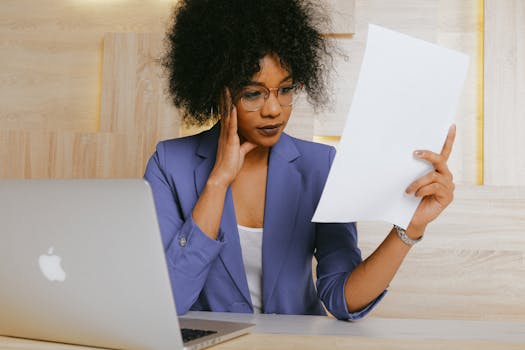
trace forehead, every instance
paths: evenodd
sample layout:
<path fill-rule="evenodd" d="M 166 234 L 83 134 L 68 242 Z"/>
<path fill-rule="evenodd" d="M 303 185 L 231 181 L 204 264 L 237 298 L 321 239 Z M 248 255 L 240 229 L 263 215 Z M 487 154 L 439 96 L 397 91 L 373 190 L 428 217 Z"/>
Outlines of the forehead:
<path fill-rule="evenodd" d="M 252 76 L 251 82 L 263 84 L 270 87 L 278 85 L 283 82 L 287 80 L 291 79 L 291 75 L 281 64 L 278 56 L 268 54 L 261 59 L 259 63 L 261 70 Z"/>

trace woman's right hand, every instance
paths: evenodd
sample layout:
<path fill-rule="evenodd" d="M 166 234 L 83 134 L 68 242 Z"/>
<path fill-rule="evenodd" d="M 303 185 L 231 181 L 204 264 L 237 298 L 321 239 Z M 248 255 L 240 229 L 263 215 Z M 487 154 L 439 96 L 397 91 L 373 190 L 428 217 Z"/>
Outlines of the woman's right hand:
<path fill-rule="evenodd" d="M 242 144 L 238 134 L 237 121 L 237 109 L 232 103 L 230 92 L 226 88 L 221 109 L 221 127 L 215 164 L 208 180 L 215 184 L 227 187 L 233 182 L 242 167 L 246 154 L 253 150 L 257 145 L 246 140 Z"/>
<path fill-rule="evenodd" d="M 228 90 L 225 90 L 224 99 L 227 103 L 221 103 L 221 127 L 215 164 L 204 188 L 193 210 L 192 215 L 195 222 L 201 229 L 204 233 L 212 239 L 216 239 L 218 234 L 227 190 L 229 185 L 234 181 L 242 166 L 244 161 L 245 155 L 256 147 L 256 145 L 248 141 L 241 143 L 237 130 L 237 112 L 234 106 L 232 109 L 231 97 Z"/>

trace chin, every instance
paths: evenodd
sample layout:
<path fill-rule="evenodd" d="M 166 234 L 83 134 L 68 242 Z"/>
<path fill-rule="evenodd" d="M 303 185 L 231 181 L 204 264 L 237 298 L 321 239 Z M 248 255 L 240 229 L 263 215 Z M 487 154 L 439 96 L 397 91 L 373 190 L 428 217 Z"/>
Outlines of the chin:
<path fill-rule="evenodd" d="M 270 137 L 266 136 L 256 135 L 255 136 L 248 139 L 249 141 L 254 143 L 261 147 L 265 147 L 268 148 L 274 146 L 279 140 L 283 132 L 279 132 L 279 133 L 275 135 Z"/>

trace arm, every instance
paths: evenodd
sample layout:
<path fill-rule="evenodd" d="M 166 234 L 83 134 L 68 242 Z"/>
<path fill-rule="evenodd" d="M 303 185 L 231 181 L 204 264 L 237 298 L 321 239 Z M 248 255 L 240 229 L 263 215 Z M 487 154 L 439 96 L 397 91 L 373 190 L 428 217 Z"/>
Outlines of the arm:
<path fill-rule="evenodd" d="M 175 184 L 171 184 L 169 179 L 164 172 L 165 150 L 161 143 L 156 152 L 150 160 L 147 167 L 145 177 L 150 184 L 154 195 L 172 287 L 179 313 L 183 314 L 187 312 L 197 299 L 205 283 L 212 264 L 218 256 L 222 247 L 222 243 L 217 241 L 227 188 L 231 183 L 242 166 L 244 155 L 254 148 L 253 144 L 246 142 L 241 145 L 237 133 L 236 112 L 233 108 L 232 113 L 221 120 L 222 125 L 215 165 L 200 196 L 197 200 L 192 212 L 188 217 L 183 217 L 179 199 L 175 190 Z M 183 187 L 188 184 L 176 184 Z"/>
<path fill-rule="evenodd" d="M 245 155 L 255 148 L 256 145 L 247 141 L 241 144 L 237 131 L 237 112 L 235 107 L 227 109 L 232 112 L 226 115 L 221 120 L 221 128 L 216 161 L 213 169 L 206 183 L 205 187 L 194 208 L 192 216 L 198 226 L 202 228 L 203 232 L 212 239 L 216 239 L 222 215 L 226 193 L 228 188 L 234 180 L 242 167 L 244 161 Z"/>
<path fill-rule="evenodd" d="M 403 242 L 398 236 L 394 228 L 377 249 L 364 261 L 353 270 L 345 284 L 345 295 L 347 306 L 350 312 L 362 309 L 377 297 L 390 283 L 411 247 Z M 455 136 L 455 125 L 450 130 L 442 150 L 440 154 L 427 151 L 416 151 L 415 156 L 422 160 L 428 161 L 434 166 L 435 170 L 412 183 L 407 189 L 407 193 L 423 197 L 405 233 L 414 240 L 423 236 L 426 226 L 440 214 L 451 202 L 453 198 L 454 185 L 452 181 L 452 175 L 448 169 L 447 162 L 451 152 Z"/>
<path fill-rule="evenodd" d="M 357 245 L 357 232 L 355 223 L 332 223 L 330 224 L 316 224 L 316 251 L 315 256 L 318 262 L 317 267 L 317 290 L 320 298 L 329 312 L 339 319 L 346 320 L 350 319 L 355 320 L 363 317 L 373 309 L 386 293 L 386 291 L 382 291 L 373 296 L 363 309 L 355 310 L 349 310 L 345 295 L 345 285 L 349 276 L 362 262 L 361 253 Z"/>
<path fill-rule="evenodd" d="M 169 177 L 164 171 L 165 149 L 161 142 L 156 151 L 149 161 L 145 173 L 145 178 L 149 183 L 153 193 L 169 275 L 178 313 L 183 314 L 187 312 L 197 299 L 203 287 L 212 264 L 220 253 L 223 243 L 209 238 L 199 227 L 190 215 L 184 217 L 182 212 L 181 205 L 173 184 L 170 183 Z M 178 184 L 183 186 L 188 184 Z"/>

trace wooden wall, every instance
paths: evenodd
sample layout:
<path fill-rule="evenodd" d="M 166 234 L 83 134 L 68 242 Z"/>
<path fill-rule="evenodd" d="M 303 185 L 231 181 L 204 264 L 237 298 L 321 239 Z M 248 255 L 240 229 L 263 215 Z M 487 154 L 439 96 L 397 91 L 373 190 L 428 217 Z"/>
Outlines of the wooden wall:
<path fill-rule="evenodd" d="M 525 2 L 521 0 L 485 0 L 485 107 L 485 140 L 484 144 L 485 156 L 484 168 L 485 174 L 485 183 L 490 185 L 511 186 L 525 186 Z"/>
<path fill-rule="evenodd" d="M 480 98 L 479 85 L 482 77 L 478 69 L 478 63 L 480 59 L 479 43 L 481 19 L 480 12 L 481 8 L 478 0 L 430 0 L 420 1 L 400 0 L 392 1 L 370 0 L 356 0 L 355 17 L 355 35 L 351 38 L 337 39 L 337 43 L 348 54 L 349 60 L 337 59 L 337 75 L 334 79 L 337 94 L 337 99 L 333 109 L 326 112 L 315 114 L 315 134 L 325 136 L 341 135 L 354 91 L 366 43 L 368 23 L 373 23 L 460 51 L 470 55 L 471 61 L 462 99 L 456 117 L 458 135 L 450 162 L 456 181 L 471 184 L 480 183 L 481 161 L 481 139 L 478 135 L 478 126 L 482 114 L 478 106 Z"/>
<path fill-rule="evenodd" d="M 168 22 L 170 9 L 174 1 L 136 0 L 132 1 L 43 0 L 37 2 L 26 0 L 6 0 L 1 3 L 0 20 L 0 106 L 0 144 L 4 149 L 0 155 L 0 177 L 61 177 L 70 174 L 97 174 L 96 169 L 76 169 L 72 167 L 90 167 L 91 162 L 57 163 L 44 171 L 38 169 L 55 156 L 45 153 L 46 146 L 29 148 L 29 153 L 23 153 L 3 135 L 15 135 L 22 140 L 26 131 L 34 135 L 34 143 L 51 132 L 64 139 L 62 132 L 86 134 L 82 139 L 97 139 L 92 133 L 126 133 L 130 135 L 130 144 L 136 137 L 146 142 L 140 146 L 142 157 L 134 166 L 119 170 L 103 172 L 110 177 L 137 177 L 142 173 L 135 170 L 144 165 L 157 140 L 194 132 L 190 130 L 179 130 L 177 112 L 162 106 L 162 101 L 151 102 L 152 92 L 160 99 L 164 97 L 162 87 L 156 84 L 153 90 L 143 84 L 138 84 L 140 91 L 133 87 L 126 93 L 121 89 L 108 92 L 106 82 L 115 77 L 108 74 L 120 74 L 123 79 L 127 76 L 122 66 L 119 70 L 111 68 L 110 52 L 118 54 L 111 41 L 104 43 L 104 35 L 108 33 L 133 34 L 150 33 L 155 42 L 149 43 L 147 55 L 143 55 L 145 46 L 134 48 L 124 44 L 123 49 L 135 50 L 133 58 L 150 60 L 147 70 L 155 70 L 153 61 L 160 56 L 160 38 Z M 347 23 L 336 16 L 335 32 L 355 31 L 354 36 L 338 37 L 339 46 L 347 51 L 350 60 L 339 60 L 335 91 L 342 96 L 329 112 L 315 113 L 305 105 L 296 107 L 290 128 L 293 134 L 309 138 L 313 135 L 336 136 L 341 134 L 362 59 L 366 37 L 366 23 L 372 22 L 472 54 L 475 63 L 479 19 L 476 8 L 477 1 L 427 0 L 418 2 L 403 0 L 386 2 L 375 0 L 326 0 L 326 4 L 339 9 L 338 14 L 355 13 Z M 459 135 L 451 161 L 458 182 L 477 183 L 479 162 L 477 158 L 480 145 L 477 139 L 476 83 L 479 79 L 473 63 L 465 92 L 464 102 L 458 114 Z M 138 129 L 132 130 L 121 123 L 142 119 L 147 129 L 132 123 Z M 119 155 L 107 156 L 109 163 L 97 165 L 112 167 Z M 163 116 L 151 115 L 152 103 L 157 103 L 156 107 Z M 105 97 L 121 102 L 117 107 L 105 103 Z M 147 71 L 133 74 L 136 84 Z M 113 143 L 125 142 L 120 136 L 114 136 Z M 125 65 L 132 64 L 120 53 Z M 60 147 L 72 148 L 72 145 L 62 143 Z M 112 108 L 117 108 L 119 115 L 112 114 Z M 168 114 L 174 113 L 174 119 L 170 121 Z M 14 167 L 6 164 L 25 164 Z M 117 123 L 109 128 L 108 123 Z"/>
<path fill-rule="evenodd" d="M 110 32 L 164 32 L 173 2 L 165 0 L 96 1 L 80 0 L 3 0 L 0 5 L 0 178 L 134 177 L 141 176 L 145 162 L 152 152 L 150 139 L 142 137 L 148 129 L 132 131 L 121 128 L 109 128 L 101 122 L 101 105 L 103 78 L 104 45 L 104 34 Z M 164 130 L 164 135 L 178 136 L 179 131 L 172 127 Z M 151 62 L 146 68 L 156 69 Z M 158 127 L 167 126 L 165 122 Z M 178 123 L 175 115 L 174 122 Z"/>
<path fill-rule="evenodd" d="M 525 321 L 525 242 L 523 235 L 525 228 L 525 187 L 478 186 L 464 185 L 457 188 L 454 201 L 438 219 L 429 225 L 423 241 L 414 246 L 389 287 L 389 293 L 374 312 L 375 317 L 390 317 L 521 321 Z M 360 233 L 360 246 L 364 256 L 368 256 L 380 243 L 391 228 L 389 224 L 373 222 L 362 222 L 357 225 Z"/>

